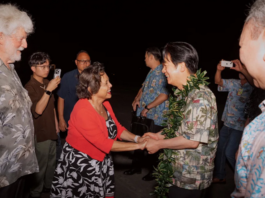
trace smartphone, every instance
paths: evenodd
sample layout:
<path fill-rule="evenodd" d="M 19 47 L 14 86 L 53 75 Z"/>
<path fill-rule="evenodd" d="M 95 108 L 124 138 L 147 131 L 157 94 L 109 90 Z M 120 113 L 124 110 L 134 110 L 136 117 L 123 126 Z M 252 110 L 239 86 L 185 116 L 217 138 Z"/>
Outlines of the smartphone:
<path fill-rule="evenodd" d="M 54 72 L 54 77 L 55 79 L 58 75 L 60 78 L 61 73 L 61 69 L 55 69 Z"/>
<path fill-rule="evenodd" d="M 233 67 L 233 62 L 229 61 L 221 61 L 221 66 L 226 67 Z"/>

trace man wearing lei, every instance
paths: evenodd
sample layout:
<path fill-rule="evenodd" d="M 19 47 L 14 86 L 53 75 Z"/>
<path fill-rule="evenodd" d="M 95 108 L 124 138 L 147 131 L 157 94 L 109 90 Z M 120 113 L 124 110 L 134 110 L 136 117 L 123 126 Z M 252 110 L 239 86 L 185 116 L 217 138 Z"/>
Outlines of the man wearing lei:
<path fill-rule="evenodd" d="M 214 166 L 214 160 L 217 148 L 218 136 L 218 125 L 216 99 L 213 93 L 206 85 L 208 84 L 205 80 L 209 78 L 204 77 L 206 72 L 197 71 L 198 67 L 198 56 L 197 52 L 190 44 L 182 42 L 175 42 L 166 44 L 163 50 L 163 58 L 164 60 L 162 72 L 166 75 L 168 83 L 178 88 L 170 99 L 170 106 L 167 123 L 168 127 L 159 133 L 147 133 L 144 135 L 149 137 L 146 147 L 150 155 L 163 148 L 164 150 L 160 157 L 160 161 L 155 174 L 158 184 L 154 192 L 158 197 L 165 197 L 168 192 L 169 198 L 174 197 L 182 198 L 187 197 L 198 198 L 202 196 L 205 190 L 211 184 Z"/>

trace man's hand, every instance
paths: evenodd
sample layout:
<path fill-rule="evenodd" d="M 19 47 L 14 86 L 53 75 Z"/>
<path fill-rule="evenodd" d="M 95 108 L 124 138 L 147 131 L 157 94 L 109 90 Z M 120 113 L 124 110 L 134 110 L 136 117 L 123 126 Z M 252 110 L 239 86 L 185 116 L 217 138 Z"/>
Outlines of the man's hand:
<path fill-rule="evenodd" d="M 136 107 L 139 106 L 140 106 L 140 100 L 137 100 L 135 99 L 132 104 L 133 110 L 136 111 Z"/>
<path fill-rule="evenodd" d="M 147 140 L 147 142 L 146 149 L 148 150 L 148 154 L 153 154 L 157 152 L 159 149 L 160 151 L 160 148 L 158 144 L 159 141 L 155 140 L 150 138 L 150 139 Z"/>
<path fill-rule="evenodd" d="M 226 68 L 222 66 L 221 65 L 221 60 L 217 66 L 217 70 L 220 71 L 222 71 Z"/>
<path fill-rule="evenodd" d="M 141 143 L 146 141 L 146 140 L 150 138 L 151 137 L 140 137 L 137 139 L 137 143 Z"/>
<path fill-rule="evenodd" d="M 148 137 L 153 139 L 156 140 L 163 140 L 165 137 L 165 135 L 161 135 L 161 133 L 157 133 L 147 132 L 149 133 L 145 133 L 143 136 L 144 138 Z"/>
<path fill-rule="evenodd" d="M 241 64 L 240 60 L 236 59 L 237 60 L 232 60 L 232 61 L 235 65 L 235 67 L 231 67 L 230 69 L 237 70 L 235 71 L 241 72 L 247 69 L 246 68 L 243 64 Z"/>
<path fill-rule="evenodd" d="M 59 120 L 59 127 L 60 131 L 65 132 L 67 129 L 67 125 L 64 119 L 63 120 Z"/>
<path fill-rule="evenodd" d="M 148 110 L 147 109 L 143 109 L 141 113 L 141 116 L 146 117 L 147 115 Z"/>
<path fill-rule="evenodd" d="M 59 77 L 55 77 L 57 78 L 52 79 L 49 83 L 46 89 L 49 91 L 51 91 L 51 92 L 57 88 L 61 81 L 61 78 Z"/>

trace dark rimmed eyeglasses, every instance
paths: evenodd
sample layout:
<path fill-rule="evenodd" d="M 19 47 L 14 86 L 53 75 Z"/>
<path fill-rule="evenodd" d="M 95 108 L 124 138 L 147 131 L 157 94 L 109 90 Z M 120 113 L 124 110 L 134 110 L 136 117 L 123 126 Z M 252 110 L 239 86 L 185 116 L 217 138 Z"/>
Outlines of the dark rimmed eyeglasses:
<path fill-rule="evenodd" d="M 89 63 L 91 63 L 91 60 L 76 60 L 82 64 Z"/>
<path fill-rule="evenodd" d="M 42 70 L 47 69 L 52 69 L 54 67 L 52 66 L 34 66 L 36 67 L 40 67 Z"/>

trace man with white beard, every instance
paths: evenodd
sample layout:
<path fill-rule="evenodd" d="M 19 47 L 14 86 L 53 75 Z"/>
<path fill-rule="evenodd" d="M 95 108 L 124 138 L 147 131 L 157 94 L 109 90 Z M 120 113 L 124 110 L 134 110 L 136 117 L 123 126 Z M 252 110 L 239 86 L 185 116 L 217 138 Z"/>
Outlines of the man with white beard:
<path fill-rule="evenodd" d="M 14 67 L 13 62 L 21 60 L 21 53 L 27 46 L 27 37 L 33 30 L 33 23 L 27 13 L 20 10 L 16 7 L 10 4 L 0 4 L 0 197 L 2 198 L 6 197 L 11 198 L 24 197 L 23 193 L 25 181 L 25 176 L 39 171 L 38 165 L 35 153 L 34 140 L 34 130 L 32 117 L 30 109 L 32 104 L 27 92 L 23 87 Z"/>
<path fill-rule="evenodd" d="M 235 176 L 236 188 L 231 196 L 235 198 L 248 197 L 265 197 L 265 140 L 265 99 L 259 106 L 262 112 L 259 116 L 254 119 L 244 130 L 240 145 L 237 159 Z M 256 87 L 265 89 L 265 77 L 264 79 L 265 71 L 265 0 L 257 0 L 252 6 L 250 10 L 249 15 L 246 20 L 241 36 L 239 46 L 240 44 L 240 58 L 242 62 L 246 67 L 249 73 L 253 77 L 253 81 Z"/>

